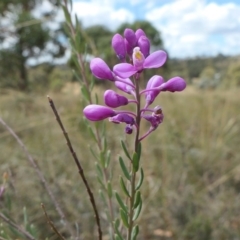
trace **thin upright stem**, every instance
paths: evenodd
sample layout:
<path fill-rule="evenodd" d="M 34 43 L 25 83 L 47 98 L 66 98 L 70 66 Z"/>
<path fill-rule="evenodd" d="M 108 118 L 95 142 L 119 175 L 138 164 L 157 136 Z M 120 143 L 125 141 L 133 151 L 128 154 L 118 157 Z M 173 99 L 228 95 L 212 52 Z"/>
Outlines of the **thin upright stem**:
<path fill-rule="evenodd" d="M 50 219 L 46 211 L 44 204 L 41 204 L 41 206 L 44 212 L 44 214 L 49 224 L 54 232 L 58 235 L 59 239 L 64 240 L 65 240 L 65 239 L 59 232 L 52 221 Z"/>
<path fill-rule="evenodd" d="M 83 169 L 77 156 L 72 146 L 71 142 L 65 129 L 58 113 L 55 107 L 53 100 L 49 97 L 48 96 L 49 103 L 53 111 L 57 121 L 60 127 L 67 142 L 68 147 L 76 164 L 78 168 L 78 171 L 82 179 L 87 190 L 87 192 L 95 214 L 96 224 L 97 222 L 98 230 L 99 240 L 102 240 L 102 232 L 101 227 L 99 214 L 97 208 L 95 201 L 95 199 L 84 173 Z"/>
<path fill-rule="evenodd" d="M 131 184 L 131 195 L 129 205 L 129 225 L 128 229 L 127 240 L 131 240 L 131 236 L 134 225 L 133 217 L 134 211 L 134 202 L 136 190 L 135 189 L 136 173 L 133 169 L 133 165 L 132 168 Z M 140 109 L 141 107 L 139 89 L 139 81 L 137 80 L 135 81 L 136 91 L 136 99 L 138 103 L 136 109 L 136 116 L 137 114 L 136 120 L 136 124 L 139 126 L 140 126 L 141 117 L 141 113 Z M 140 129 L 139 127 L 136 129 L 135 144 L 135 152 L 139 151 L 138 150 L 139 140 L 139 133 Z"/>

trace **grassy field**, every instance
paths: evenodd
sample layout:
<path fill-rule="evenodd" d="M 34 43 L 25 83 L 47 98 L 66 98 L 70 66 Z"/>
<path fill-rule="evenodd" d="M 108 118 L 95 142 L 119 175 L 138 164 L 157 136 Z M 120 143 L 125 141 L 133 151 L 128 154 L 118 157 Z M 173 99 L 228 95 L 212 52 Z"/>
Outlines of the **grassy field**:
<path fill-rule="evenodd" d="M 165 116 L 163 124 L 143 142 L 143 152 L 142 165 L 145 170 L 145 179 L 142 189 L 144 200 L 143 210 L 138 224 L 142 225 L 139 239 L 224 240 L 240 240 L 240 98 L 239 89 L 227 90 L 203 91 L 188 87 L 185 92 L 172 94 L 162 93 L 158 98 L 158 104 L 162 106 Z M 32 93 L 26 94 L 11 91 L 1 92 L 0 99 L 0 117 L 16 132 L 38 164 L 73 230 L 79 232 L 80 239 L 88 240 L 95 239 L 96 231 L 92 210 L 84 187 L 55 118 L 48 103 L 46 96 Z M 9 176 L 6 186 L 6 190 L 0 201 L 0 211 L 20 226 L 34 232 L 38 239 L 58 239 L 47 223 L 40 205 L 44 203 L 47 213 L 61 232 L 69 239 L 68 234 L 35 171 L 29 162 L 20 146 L 4 127 L 0 125 L 0 174 L 7 172 Z M 51 95 L 66 127 L 76 152 L 80 159 L 96 196 L 98 206 L 101 210 L 102 223 L 107 236 L 107 224 L 102 201 L 98 194 L 99 184 L 96 178 L 94 160 L 88 148 L 92 144 L 82 118 L 82 112 L 83 106 L 80 94 L 73 94 L 71 90 Z M 113 178 L 117 189 L 120 171 L 117 162 L 118 157 L 121 152 L 119 139 L 126 139 L 130 143 L 133 136 L 124 136 L 124 126 L 107 123 L 109 144 L 114 154 L 111 164 Z M 0 219 L 0 236 L 4 239 L 25 239 L 18 236 L 15 231 Z M 149 126 L 144 124 L 143 133 Z"/>

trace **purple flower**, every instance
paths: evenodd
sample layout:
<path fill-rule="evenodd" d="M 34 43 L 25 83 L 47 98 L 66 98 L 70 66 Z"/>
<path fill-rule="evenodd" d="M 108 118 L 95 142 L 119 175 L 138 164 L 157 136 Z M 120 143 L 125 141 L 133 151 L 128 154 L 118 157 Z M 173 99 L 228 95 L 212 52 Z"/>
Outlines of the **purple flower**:
<path fill-rule="evenodd" d="M 127 78 L 144 69 L 149 68 L 157 68 L 161 67 L 166 61 L 167 57 L 167 53 L 161 50 L 154 52 L 151 54 L 145 59 L 144 55 L 143 55 L 140 50 L 138 46 L 134 50 L 133 55 L 133 63 L 135 60 L 135 64 L 137 64 L 137 66 L 129 64 L 130 63 L 121 63 L 114 66 L 113 71 L 114 73 L 122 78 Z"/>
<path fill-rule="evenodd" d="M 138 41 L 141 36 L 146 36 L 145 32 L 141 29 L 137 29 L 135 33 L 135 34 Z"/>
<path fill-rule="evenodd" d="M 112 72 L 106 63 L 100 58 L 95 58 L 91 60 L 90 64 L 90 68 L 93 74 L 96 78 L 102 79 L 106 79 L 112 81 L 114 81 L 114 77 Z"/>
<path fill-rule="evenodd" d="M 164 80 L 161 76 L 155 75 L 154 76 L 150 78 L 147 84 L 146 89 L 147 90 L 161 86 L 164 82 Z M 148 106 L 153 103 L 153 102 L 157 96 L 160 92 L 160 90 L 151 90 L 153 91 L 148 91 L 145 93 L 146 105 Z"/>
<path fill-rule="evenodd" d="M 115 86 L 122 91 L 127 93 L 129 94 L 133 94 L 135 93 L 135 89 L 131 86 L 129 85 L 133 85 L 132 81 L 128 78 L 124 79 L 121 78 L 116 76 L 115 79 Z M 122 81 L 118 81 L 118 79 L 120 80 Z M 122 82 L 124 81 L 127 83 Z"/>
<path fill-rule="evenodd" d="M 112 46 L 117 56 L 121 61 L 125 60 L 126 52 L 125 42 L 123 37 L 119 34 L 118 33 L 114 35 L 112 39 Z"/>
<path fill-rule="evenodd" d="M 152 115 L 146 114 L 148 115 L 143 115 L 142 117 L 151 123 L 151 130 L 155 130 L 159 125 L 160 124 L 162 123 L 164 116 L 162 112 L 162 108 L 158 106 L 157 105 L 154 109 L 154 113 L 153 111 Z"/>
<path fill-rule="evenodd" d="M 171 91 L 169 92 L 181 91 L 185 89 L 186 88 L 186 84 L 185 80 L 180 77 L 177 76 L 177 77 L 172 78 L 166 82 L 161 85 L 159 89 L 161 90 L 159 91 Z"/>
<path fill-rule="evenodd" d="M 110 107 L 115 108 L 126 105 L 128 104 L 128 100 L 127 98 L 116 93 L 115 91 L 111 90 L 106 90 L 104 94 L 104 100 L 106 105 Z"/>
<path fill-rule="evenodd" d="M 104 106 L 94 104 L 90 104 L 84 108 L 83 112 L 86 118 L 92 121 L 99 121 L 105 119 L 109 117 L 112 117 L 116 115 L 117 114 L 114 110 Z"/>
<path fill-rule="evenodd" d="M 124 40 L 126 51 L 130 57 L 131 59 L 132 57 L 133 48 L 131 47 L 126 39 L 124 39 Z"/>
<path fill-rule="evenodd" d="M 130 47 L 133 48 L 135 47 L 137 43 L 137 39 L 135 33 L 132 29 L 126 28 L 124 32 L 124 36 L 126 39 Z"/>
<path fill-rule="evenodd" d="M 125 113 L 120 113 L 116 115 L 110 118 L 109 117 L 109 121 L 119 124 L 120 123 L 124 123 L 132 125 L 136 124 L 135 123 L 135 122 L 134 118 L 129 115 Z"/>
<path fill-rule="evenodd" d="M 137 43 L 140 48 L 140 49 L 143 54 L 145 58 L 149 55 L 150 51 L 150 43 L 149 39 L 145 36 L 141 36 L 138 40 L 138 43 Z"/>
<path fill-rule="evenodd" d="M 133 130 L 133 129 L 132 125 L 126 125 L 125 129 L 125 133 L 128 134 L 132 134 Z"/>

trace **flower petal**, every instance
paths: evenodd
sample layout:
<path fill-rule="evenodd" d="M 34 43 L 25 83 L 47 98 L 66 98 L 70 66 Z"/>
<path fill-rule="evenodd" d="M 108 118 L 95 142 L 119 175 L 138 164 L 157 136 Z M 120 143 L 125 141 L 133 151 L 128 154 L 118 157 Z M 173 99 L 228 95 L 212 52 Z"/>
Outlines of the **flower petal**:
<path fill-rule="evenodd" d="M 106 63 L 100 58 L 95 58 L 91 60 L 90 64 L 90 68 L 93 74 L 96 78 L 103 79 L 107 79 L 111 81 L 115 80 L 114 79 L 112 72 Z"/>
<path fill-rule="evenodd" d="M 167 56 L 166 52 L 165 52 L 161 50 L 154 52 L 148 56 L 145 60 L 144 64 L 143 65 L 144 68 L 158 68 L 160 67 L 166 62 Z"/>
<path fill-rule="evenodd" d="M 160 88 L 161 91 L 171 91 L 169 92 L 181 91 L 185 89 L 186 88 L 186 84 L 185 80 L 180 77 L 177 76 L 177 77 L 172 78 L 166 82 L 161 85 Z"/>
<path fill-rule="evenodd" d="M 106 105 L 110 107 L 115 108 L 129 104 L 128 103 L 128 99 L 124 96 L 122 96 L 118 94 L 114 91 L 109 89 L 110 90 L 106 90 L 104 94 L 104 101 Z"/>
<path fill-rule="evenodd" d="M 113 72 L 118 76 L 122 78 L 128 78 L 137 72 L 137 71 L 134 66 L 128 63 L 122 63 L 115 65 L 113 68 Z"/>
<path fill-rule="evenodd" d="M 93 121 L 99 121 L 105 119 L 109 117 L 112 117 L 116 115 L 116 112 L 112 109 L 104 106 L 93 104 L 86 106 L 83 111 L 84 114 L 87 119 Z"/>
<path fill-rule="evenodd" d="M 112 46 L 117 56 L 121 61 L 125 59 L 126 53 L 126 49 L 124 39 L 121 35 L 117 33 L 117 34 L 114 35 L 112 39 Z"/>
<path fill-rule="evenodd" d="M 136 46 L 137 40 L 135 33 L 132 29 L 128 28 L 127 27 L 124 31 L 124 36 L 128 42 L 129 44 L 132 48 Z"/>
<path fill-rule="evenodd" d="M 161 86 L 164 82 L 164 80 L 161 76 L 155 75 L 153 77 L 149 79 L 148 84 L 147 82 L 146 90 L 154 88 Z M 145 94 L 145 97 L 147 105 L 149 105 L 153 103 L 153 102 L 160 92 L 160 89 L 158 90 L 147 91 Z"/>
<path fill-rule="evenodd" d="M 136 90 L 131 86 L 129 84 L 133 85 L 132 81 L 128 78 L 123 79 L 119 77 L 116 77 L 115 80 L 115 86 L 122 91 L 126 92 L 126 93 L 131 94 Z M 120 80 L 122 81 L 118 81 L 118 79 Z M 127 83 L 122 82 L 124 81 Z"/>

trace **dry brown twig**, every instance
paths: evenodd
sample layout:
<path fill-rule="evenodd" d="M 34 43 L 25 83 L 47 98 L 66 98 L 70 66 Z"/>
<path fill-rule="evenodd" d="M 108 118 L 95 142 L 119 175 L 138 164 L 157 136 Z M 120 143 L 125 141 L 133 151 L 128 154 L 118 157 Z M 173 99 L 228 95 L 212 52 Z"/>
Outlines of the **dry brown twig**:
<path fill-rule="evenodd" d="M 62 131 L 66 141 L 69 149 L 76 164 L 78 169 L 78 171 L 83 181 L 86 188 L 87 192 L 89 196 L 90 201 L 93 208 L 97 225 L 98 229 L 99 240 L 102 240 L 102 232 L 101 228 L 100 219 L 97 208 L 94 196 L 91 190 L 87 180 L 84 173 L 83 169 L 77 156 L 72 146 L 71 142 L 65 129 L 58 113 L 55 107 L 53 100 L 48 96 L 47 95 L 49 103 L 52 109 L 58 123 Z"/>
<path fill-rule="evenodd" d="M 59 232 L 52 221 L 50 219 L 46 211 L 45 207 L 43 203 L 41 203 L 41 206 L 44 212 L 44 214 L 46 218 L 48 223 L 54 232 L 58 235 L 61 240 L 65 240 L 65 239 Z"/>

